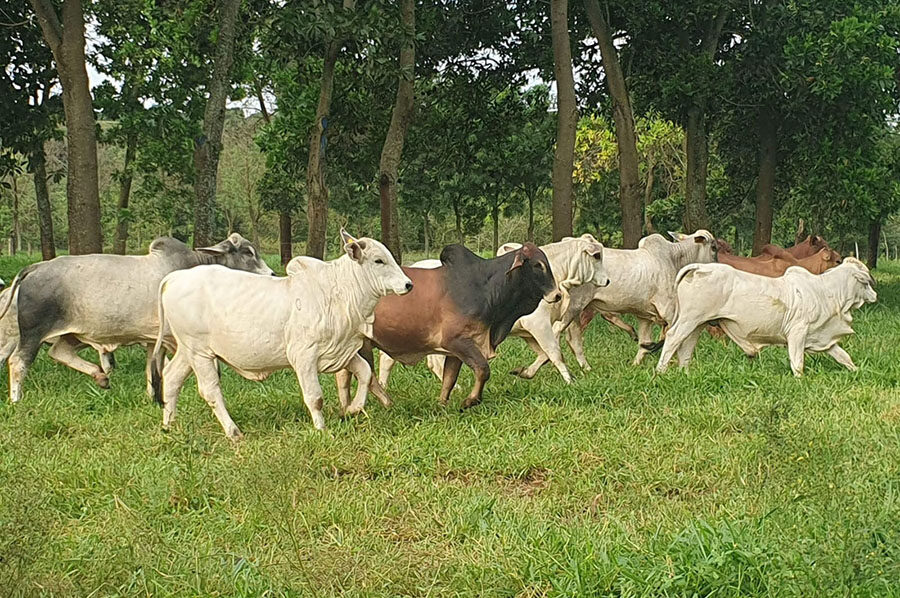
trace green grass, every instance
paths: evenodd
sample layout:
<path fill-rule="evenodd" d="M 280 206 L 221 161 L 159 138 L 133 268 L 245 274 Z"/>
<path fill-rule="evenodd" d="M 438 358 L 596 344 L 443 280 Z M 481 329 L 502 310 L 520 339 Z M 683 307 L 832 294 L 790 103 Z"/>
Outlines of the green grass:
<path fill-rule="evenodd" d="M 691 371 L 654 376 L 654 359 L 637 368 L 628 365 L 636 348 L 626 336 L 599 321 L 591 327 L 586 346 L 594 370 L 567 387 L 549 366 L 528 383 L 505 373 L 532 358 L 519 339 L 502 345 L 482 405 L 465 413 L 436 404 L 439 384 L 422 366 L 396 369 L 390 388 L 397 404 L 389 412 L 371 400 L 365 415 L 341 422 L 332 379 L 325 379 L 327 432 L 313 430 L 292 372 L 281 372 L 262 384 L 246 381 L 226 370 L 223 382 L 231 413 L 246 436 L 238 445 L 228 441 L 191 381 L 183 391 L 176 430 L 161 432 L 161 411 L 143 395 L 143 354 L 134 348 L 120 351 L 110 390 L 101 391 L 86 377 L 38 356 L 19 405 L 0 404 L 0 595 L 170 596 L 900 596 L 900 347 L 900 264 L 887 263 L 878 272 L 880 302 L 856 313 L 856 336 L 844 344 L 861 369 L 851 374 L 823 355 L 809 358 L 804 379 L 792 378 L 785 349 L 769 348 L 755 361 L 746 360 L 735 346 L 703 337 Z M 0 276 L 9 281 L 20 265 L 3 261 Z M 466 373 L 453 399 L 457 406 L 472 380 Z"/>

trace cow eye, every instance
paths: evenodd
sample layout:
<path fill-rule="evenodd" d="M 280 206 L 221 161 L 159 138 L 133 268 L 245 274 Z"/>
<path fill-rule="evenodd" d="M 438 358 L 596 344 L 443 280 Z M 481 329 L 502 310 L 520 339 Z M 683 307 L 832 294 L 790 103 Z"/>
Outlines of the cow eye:
<path fill-rule="evenodd" d="M 375 262 L 376 264 L 383 265 L 385 264 L 385 261 L 383 259 L 379 258 L 375 260 Z"/>

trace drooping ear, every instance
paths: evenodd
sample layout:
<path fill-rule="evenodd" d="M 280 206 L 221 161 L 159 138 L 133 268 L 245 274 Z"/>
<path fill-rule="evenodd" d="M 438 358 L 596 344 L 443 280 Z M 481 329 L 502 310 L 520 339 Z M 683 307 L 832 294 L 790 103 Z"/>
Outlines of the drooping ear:
<path fill-rule="evenodd" d="M 522 246 L 521 244 L 513 242 L 505 243 L 499 247 L 496 254 L 498 257 L 506 254 L 521 248 Z"/>
<path fill-rule="evenodd" d="M 508 273 L 512 272 L 515 269 L 523 265 L 527 262 L 528 258 L 524 254 L 522 251 L 518 251 L 515 255 L 513 262 L 507 272 Z"/>
<path fill-rule="evenodd" d="M 598 243 L 591 243 L 586 247 L 584 251 L 589 255 L 596 260 L 601 260 L 602 256 L 603 246 Z"/>
<path fill-rule="evenodd" d="M 703 243 L 708 242 L 708 240 L 705 236 L 699 235 L 698 235 L 694 237 L 695 244 L 696 243 Z"/>

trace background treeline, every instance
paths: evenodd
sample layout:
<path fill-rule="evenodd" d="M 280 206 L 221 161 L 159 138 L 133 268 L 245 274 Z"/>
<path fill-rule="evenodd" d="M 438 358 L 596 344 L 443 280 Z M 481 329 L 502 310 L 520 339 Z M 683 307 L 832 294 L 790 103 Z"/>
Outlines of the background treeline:
<path fill-rule="evenodd" d="M 204 245 L 237 229 L 268 252 L 321 254 L 332 249 L 338 225 L 384 239 L 393 250 L 432 253 L 443 244 L 460 240 L 485 251 L 508 239 L 547 241 L 575 231 L 591 231 L 609 245 L 632 247 L 644 233 L 707 227 L 745 252 L 771 241 L 790 244 L 802 219 L 806 232 L 822 233 L 840 250 L 898 251 L 900 224 L 892 218 L 900 206 L 900 7 L 894 2 L 669 1 L 643 3 L 559 0 L 509 2 L 381 0 L 274 2 L 259 0 L 93 0 L 0 0 L 0 55 L 7 65 L 0 79 L 0 229 L 11 251 L 41 246 L 46 258 L 59 250 L 135 252 L 163 233 Z"/>

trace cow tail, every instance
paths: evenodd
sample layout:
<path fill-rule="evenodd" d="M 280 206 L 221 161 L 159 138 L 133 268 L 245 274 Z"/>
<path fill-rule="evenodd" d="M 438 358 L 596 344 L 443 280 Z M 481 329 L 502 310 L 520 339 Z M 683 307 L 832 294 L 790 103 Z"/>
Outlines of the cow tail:
<path fill-rule="evenodd" d="M 159 320 L 159 327 L 156 342 L 153 349 L 151 369 L 151 385 L 153 392 L 153 397 L 155 402 L 160 405 L 164 404 L 162 393 L 162 373 L 163 363 L 165 356 L 165 350 L 164 339 L 168 330 L 164 306 L 162 299 L 162 295 L 167 281 L 163 279 L 160 284 L 158 291 L 157 301 L 157 305 Z"/>
<path fill-rule="evenodd" d="M 685 266 L 677 273 L 675 283 L 675 314 L 672 322 L 667 323 L 671 326 L 678 319 L 679 307 L 677 291 L 678 284 L 683 280 L 685 276 L 696 269 L 701 264 L 690 264 Z M 641 344 L 641 347 L 651 353 L 656 353 L 664 346 L 665 340 L 664 339 L 651 343 L 647 343 Z"/>
<path fill-rule="evenodd" d="M 37 265 L 33 264 L 23 269 L 14 279 L 7 290 L 7 299 L 0 312 L 0 320 L 6 316 L 15 299 L 16 293 L 21 282 L 34 268 Z"/>

